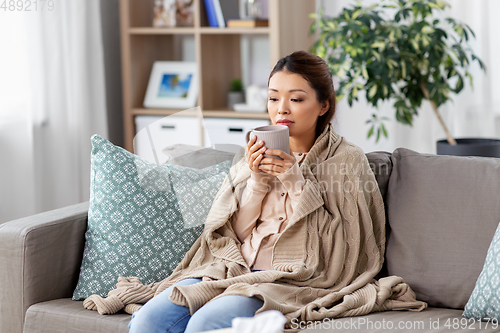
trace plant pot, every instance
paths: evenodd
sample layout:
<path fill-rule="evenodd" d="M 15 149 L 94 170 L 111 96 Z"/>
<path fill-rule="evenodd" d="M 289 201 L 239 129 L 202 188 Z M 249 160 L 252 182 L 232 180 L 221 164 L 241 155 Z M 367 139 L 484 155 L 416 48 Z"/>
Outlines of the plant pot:
<path fill-rule="evenodd" d="M 460 139 L 456 139 L 457 145 L 454 146 L 449 144 L 447 140 L 441 140 L 437 141 L 437 155 L 473 156 L 492 157 L 500 158 L 500 139 L 478 138 L 462 138 Z"/>
<path fill-rule="evenodd" d="M 227 100 L 227 104 L 229 109 L 234 109 L 234 104 L 243 103 L 245 102 L 245 94 L 242 92 L 230 92 L 232 91 L 228 92 Z"/>

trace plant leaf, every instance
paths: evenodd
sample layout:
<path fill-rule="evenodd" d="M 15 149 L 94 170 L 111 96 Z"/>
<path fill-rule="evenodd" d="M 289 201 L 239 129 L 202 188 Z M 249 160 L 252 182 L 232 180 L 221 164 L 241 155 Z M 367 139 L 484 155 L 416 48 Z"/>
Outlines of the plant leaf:
<path fill-rule="evenodd" d="M 418 51 L 419 49 L 419 47 L 415 39 L 411 39 L 410 42 L 412 45 L 415 51 Z"/>
<path fill-rule="evenodd" d="M 354 20 L 360 15 L 361 11 L 359 8 L 358 10 L 357 10 L 353 13 L 352 18 Z"/>
<path fill-rule="evenodd" d="M 362 68 L 362 72 L 363 78 L 365 78 L 367 80 L 369 79 L 368 70 L 367 72 L 366 66 L 363 66 Z"/>
<path fill-rule="evenodd" d="M 368 132 L 367 137 L 368 138 L 369 138 L 373 135 L 374 131 L 374 126 L 373 124 Z"/>
<path fill-rule="evenodd" d="M 424 34 L 430 34 L 434 32 L 435 31 L 432 27 L 428 26 L 424 26 L 421 31 Z"/>
<path fill-rule="evenodd" d="M 462 76 L 459 74 L 458 73 L 458 78 L 455 88 L 455 93 L 458 93 L 463 89 L 464 85 Z"/>
<path fill-rule="evenodd" d="M 386 45 L 385 43 L 381 41 L 378 41 L 372 44 L 371 45 L 372 48 L 384 49 Z"/>
<path fill-rule="evenodd" d="M 368 95 L 371 100 L 375 95 L 377 92 L 378 87 L 376 84 L 372 86 L 369 91 Z"/>
<path fill-rule="evenodd" d="M 430 7 L 434 9 L 440 9 L 440 8 L 437 4 L 430 2 L 428 3 L 429 7 Z"/>
<path fill-rule="evenodd" d="M 404 80 L 406 77 L 406 63 L 407 62 L 403 61 L 401 63 L 401 75 Z"/>
<path fill-rule="evenodd" d="M 381 126 L 383 134 L 386 138 L 388 138 L 388 134 L 386 129 L 383 123 L 381 123 Z"/>

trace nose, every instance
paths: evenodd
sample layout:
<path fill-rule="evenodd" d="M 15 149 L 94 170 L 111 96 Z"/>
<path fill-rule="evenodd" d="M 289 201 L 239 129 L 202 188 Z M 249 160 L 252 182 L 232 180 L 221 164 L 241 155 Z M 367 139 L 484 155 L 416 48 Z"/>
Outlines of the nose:
<path fill-rule="evenodd" d="M 286 101 L 283 101 L 280 105 L 278 110 L 278 114 L 282 115 L 283 114 L 289 114 L 290 111 L 289 110 L 288 103 L 287 105 Z"/>

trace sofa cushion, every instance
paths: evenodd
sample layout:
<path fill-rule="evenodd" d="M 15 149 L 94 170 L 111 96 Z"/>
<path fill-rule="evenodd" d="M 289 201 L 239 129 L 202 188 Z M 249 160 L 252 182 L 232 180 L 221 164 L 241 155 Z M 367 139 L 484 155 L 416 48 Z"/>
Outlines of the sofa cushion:
<path fill-rule="evenodd" d="M 492 242 L 489 247 L 485 263 L 471 296 L 465 307 L 464 317 L 477 319 L 479 320 L 483 318 L 494 318 L 500 321 L 500 223 L 499 223 Z"/>
<path fill-rule="evenodd" d="M 174 165 L 156 165 L 140 158 L 94 134 L 92 138 L 91 169 L 91 193 L 84 253 L 78 283 L 73 295 L 73 300 L 82 300 L 93 294 L 105 296 L 115 285 L 119 276 L 136 276 L 145 284 L 163 280 L 171 273 L 200 234 L 203 228 L 203 224 L 215 196 L 231 165 L 230 161 L 202 169 L 197 169 Z"/>
<path fill-rule="evenodd" d="M 370 166 L 375 175 L 377 182 L 383 198 L 385 203 L 386 199 L 387 188 L 392 169 L 391 153 L 383 151 L 377 151 L 366 153 L 366 155 Z"/>
<path fill-rule="evenodd" d="M 100 315 L 95 311 L 90 311 L 84 308 L 82 302 L 76 302 L 68 298 L 34 304 L 27 310 L 24 328 L 24 333 L 79 333 L 83 332 L 102 333 L 124 333 L 128 332 L 128 324 L 130 321 L 131 315 L 123 313 L 108 316 Z"/>
<path fill-rule="evenodd" d="M 500 218 L 500 159 L 479 157 L 442 156 L 418 153 L 408 149 L 400 148 L 395 150 L 392 157 L 393 169 L 389 180 L 387 197 L 388 219 L 391 231 L 387 241 L 386 261 L 389 274 L 403 277 L 416 293 L 419 300 L 426 301 L 431 306 L 436 306 L 463 309 L 470 295 L 484 263 L 487 251 Z"/>
<path fill-rule="evenodd" d="M 367 158 L 370 166 L 376 178 L 381 194 L 383 198 L 386 212 L 386 220 L 387 218 L 387 189 L 389 180 L 392 170 L 392 162 L 391 158 L 392 154 L 388 152 L 382 151 L 377 151 L 373 152 L 366 153 Z M 387 276 L 387 269 L 385 261 L 383 266 L 377 277 L 378 278 L 382 277 Z M 390 231 L 390 227 L 386 224 L 386 236 Z"/>

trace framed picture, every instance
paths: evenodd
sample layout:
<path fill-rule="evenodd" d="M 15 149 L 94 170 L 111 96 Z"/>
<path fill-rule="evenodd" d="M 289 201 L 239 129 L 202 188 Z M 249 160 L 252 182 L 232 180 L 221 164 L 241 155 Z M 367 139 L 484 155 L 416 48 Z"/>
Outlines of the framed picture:
<path fill-rule="evenodd" d="M 160 61 L 156 61 L 153 65 L 144 101 L 144 107 L 149 108 L 190 108 L 196 106 L 198 94 L 198 81 L 197 64 L 194 62 L 188 62 Z"/>

